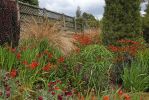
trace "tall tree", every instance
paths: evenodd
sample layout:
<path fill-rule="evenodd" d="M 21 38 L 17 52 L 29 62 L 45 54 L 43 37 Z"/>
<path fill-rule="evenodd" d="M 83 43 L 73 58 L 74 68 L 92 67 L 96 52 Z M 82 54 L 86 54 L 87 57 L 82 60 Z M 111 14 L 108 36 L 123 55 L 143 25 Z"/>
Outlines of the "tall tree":
<path fill-rule="evenodd" d="M 19 1 L 33 5 L 37 5 L 37 7 L 39 3 L 38 0 L 19 0 Z"/>
<path fill-rule="evenodd" d="M 81 12 L 82 14 L 81 9 L 78 5 L 76 12 L 76 16 L 77 18 L 81 17 Z"/>
<path fill-rule="evenodd" d="M 149 3 L 148 1 L 147 8 L 145 11 L 146 13 L 143 19 L 143 31 L 144 35 L 143 35 L 145 40 L 146 40 L 147 43 L 149 43 Z"/>
<path fill-rule="evenodd" d="M 106 44 L 111 44 L 118 40 L 118 39 L 127 38 L 131 38 L 132 35 L 137 34 L 141 32 L 141 22 L 140 9 L 140 5 L 141 1 L 139 0 L 105 0 L 106 3 L 104 16 L 103 19 L 103 42 Z"/>
<path fill-rule="evenodd" d="M 95 28 L 99 27 L 99 21 L 94 17 L 95 16 L 89 13 L 85 12 L 82 14 L 82 15 L 84 22 L 88 27 L 89 25 L 89 28 Z"/>

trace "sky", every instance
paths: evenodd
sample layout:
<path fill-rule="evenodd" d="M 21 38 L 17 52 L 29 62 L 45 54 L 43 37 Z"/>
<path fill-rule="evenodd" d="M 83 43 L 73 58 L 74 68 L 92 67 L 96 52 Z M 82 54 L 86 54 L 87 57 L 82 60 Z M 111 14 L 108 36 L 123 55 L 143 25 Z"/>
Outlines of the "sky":
<path fill-rule="evenodd" d="M 105 1 L 103 0 L 39 0 L 39 6 L 42 8 L 46 8 L 48 10 L 55 11 L 61 13 L 65 13 L 67 15 L 75 17 L 73 16 L 75 16 L 77 7 L 80 6 L 82 12 L 87 12 L 93 14 L 97 19 L 101 19 L 103 15 L 104 11 Z M 141 4 L 141 13 L 144 14 L 144 11 L 143 11 L 145 8 L 145 3 Z"/>
<path fill-rule="evenodd" d="M 101 19 L 104 12 L 104 7 L 105 3 L 104 0 L 39 0 L 39 6 L 43 8 L 45 8 L 49 10 L 55 11 L 61 13 L 65 13 L 67 15 L 71 16 L 75 16 L 77 7 L 80 6 L 82 12 L 87 12 L 93 14 L 95 17 L 100 19 L 100 17 Z"/>

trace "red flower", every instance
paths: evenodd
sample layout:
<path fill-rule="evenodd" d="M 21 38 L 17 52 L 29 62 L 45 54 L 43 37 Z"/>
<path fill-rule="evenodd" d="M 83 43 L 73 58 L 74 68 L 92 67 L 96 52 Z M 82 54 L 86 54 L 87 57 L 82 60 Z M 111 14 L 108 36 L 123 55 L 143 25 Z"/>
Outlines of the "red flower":
<path fill-rule="evenodd" d="M 59 59 L 58 57 L 58 62 L 60 63 L 64 62 L 64 57 L 60 57 Z"/>
<path fill-rule="evenodd" d="M 62 96 L 60 95 L 58 95 L 58 100 L 62 100 Z"/>
<path fill-rule="evenodd" d="M 51 67 L 51 64 L 49 62 L 47 65 L 42 68 L 42 70 L 47 71 L 49 71 Z"/>
<path fill-rule="evenodd" d="M 57 94 L 55 92 L 51 92 L 52 96 L 53 95 Z"/>
<path fill-rule="evenodd" d="M 110 100 L 110 97 L 108 96 L 103 96 L 103 100 Z"/>
<path fill-rule="evenodd" d="M 61 90 L 64 92 L 66 92 L 66 89 Z"/>
<path fill-rule="evenodd" d="M 97 100 L 96 96 L 92 96 L 91 99 L 92 100 Z"/>
<path fill-rule="evenodd" d="M 33 61 L 30 65 L 29 67 L 32 69 L 34 69 L 38 66 L 38 62 Z"/>
<path fill-rule="evenodd" d="M 118 47 L 111 45 L 108 47 L 112 52 L 116 52 L 120 49 Z"/>
<path fill-rule="evenodd" d="M 143 100 L 142 96 L 140 96 L 140 100 Z"/>
<path fill-rule="evenodd" d="M 19 53 L 18 52 L 16 56 L 18 60 L 21 58 L 21 54 Z"/>
<path fill-rule="evenodd" d="M 28 62 L 26 60 L 22 62 L 22 64 L 27 65 L 28 65 Z"/>
<path fill-rule="evenodd" d="M 55 83 L 57 82 L 49 82 L 48 85 L 48 87 L 50 87 L 57 84 Z"/>
<path fill-rule="evenodd" d="M 50 52 L 47 50 L 46 50 L 42 53 L 47 54 Z"/>
<path fill-rule="evenodd" d="M 9 98 L 10 96 L 10 91 L 6 91 L 6 98 Z"/>
<path fill-rule="evenodd" d="M 60 90 L 60 88 L 56 86 L 55 85 L 54 90 Z"/>
<path fill-rule="evenodd" d="M 129 95 L 127 94 L 124 95 L 124 100 L 131 100 Z"/>
<path fill-rule="evenodd" d="M 48 85 L 49 88 L 52 84 L 52 82 L 49 82 Z"/>
<path fill-rule="evenodd" d="M 16 52 L 16 48 L 12 48 L 11 50 L 13 53 Z"/>
<path fill-rule="evenodd" d="M 89 36 L 85 35 L 77 35 L 79 34 L 75 35 L 74 36 L 73 38 L 81 44 L 83 45 L 87 45 L 91 43 L 91 38 Z"/>
<path fill-rule="evenodd" d="M 43 98 L 44 97 L 40 96 L 39 95 L 38 100 L 43 100 Z"/>
<path fill-rule="evenodd" d="M 80 52 L 80 48 L 78 48 L 75 50 L 78 54 Z"/>
<path fill-rule="evenodd" d="M 10 86 L 6 86 L 5 89 L 6 91 L 10 91 L 11 87 Z"/>
<path fill-rule="evenodd" d="M 13 78 L 15 78 L 17 74 L 17 71 L 14 69 L 12 69 L 10 73 L 10 76 Z"/>
<path fill-rule="evenodd" d="M 72 96 L 72 92 L 65 92 L 65 95 L 68 96 Z"/>
<path fill-rule="evenodd" d="M 119 96 L 122 96 L 123 95 L 123 91 L 121 90 L 119 90 L 118 93 Z"/>
<path fill-rule="evenodd" d="M 49 53 L 48 56 L 49 59 L 52 58 L 53 54 L 52 56 L 52 53 Z"/>
<path fill-rule="evenodd" d="M 91 39 L 87 36 L 83 36 L 80 40 L 80 43 L 84 45 L 87 45 L 91 43 Z"/>
<path fill-rule="evenodd" d="M 0 96 L 4 95 L 3 94 L 0 90 Z"/>
<path fill-rule="evenodd" d="M 61 80 L 57 80 L 56 83 L 58 83 L 62 84 L 62 81 Z"/>

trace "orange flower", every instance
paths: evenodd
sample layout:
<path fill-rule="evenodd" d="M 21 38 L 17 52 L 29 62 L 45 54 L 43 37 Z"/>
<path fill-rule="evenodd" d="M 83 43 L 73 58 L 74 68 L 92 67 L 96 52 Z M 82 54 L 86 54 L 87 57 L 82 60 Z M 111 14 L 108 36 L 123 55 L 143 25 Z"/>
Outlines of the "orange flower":
<path fill-rule="evenodd" d="M 55 85 L 54 90 L 60 90 L 60 89 L 57 85 L 56 87 Z"/>
<path fill-rule="evenodd" d="M 142 96 L 140 96 L 140 100 L 143 100 Z"/>
<path fill-rule="evenodd" d="M 87 45 L 91 43 L 91 38 L 89 36 L 85 35 L 80 35 L 76 34 L 76 36 L 75 34 L 73 38 L 78 42 L 83 45 Z"/>
<path fill-rule="evenodd" d="M 38 66 L 38 62 L 33 61 L 30 65 L 29 67 L 32 69 L 34 69 Z"/>
<path fill-rule="evenodd" d="M 15 78 L 17 74 L 17 71 L 14 69 L 12 69 L 10 73 L 10 76 L 13 78 Z"/>
<path fill-rule="evenodd" d="M 65 96 L 72 96 L 73 95 L 72 92 L 65 91 Z"/>
<path fill-rule="evenodd" d="M 110 97 L 106 95 L 107 96 L 103 96 L 103 100 L 110 100 Z"/>
<path fill-rule="evenodd" d="M 84 97 L 85 96 L 82 96 L 78 99 L 81 100 L 85 100 Z"/>
<path fill-rule="evenodd" d="M 80 48 L 76 48 L 77 49 L 75 50 L 78 54 L 80 52 Z"/>
<path fill-rule="evenodd" d="M 16 52 L 16 48 L 11 48 L 11 50 L 13 53 Z"/>
<path fill-rule="evenodd" d="M 58 57 L 58 62 L 60 63 L 64 62 L 64 57 L 60 57 L 59 59 Z"/>
<path fill-rule="evenodd" d="M 45 49 L 44 54 L 48 54 L 49 52 L 50 51 L 46 50 Z"/>
<path fill-rule="evenodd" d="M 52 58 L 53 54 L 52 56 L 52 53 L 49 53 L 48 56 L 49 59 Z"/>
<path fill-rule="evenodd" d="M 21 54 L 19 53 L 18 52 L 16 56 L 18 60 L 21 58 Z"/>
<path fill-rule="evenodd" d="M 108 48 L 113 52 L 118 52 L 119 48 L 116 46 L 110 45 Z"/>
<path fill-rule="evenodd" d="M 131 100 L 129 95 L 127 94 L 124 95 L 124 100 Z"/>
<path fill-rule="evenodd" d="M 119 96 L 122 96 L 123 95 L 123 91 L 121 90 L 119 90 L 118 93 Z"/>
<path fill-rule="evenodd" d="M 22 62 L 22 64 L 27 65 L 28 63 L 26 60 Z"/>
<path fill-rule="evenodd" d="M 92 95 L 91 100 L 97 100 L 95 96 L 93 96 Z"/>
<path fill-rule="evenodd" d="M 51 67 L 51 64 L 49 62 L 47 65 L 42 68 L 42 70 L 47 71 L 49 71 Z"/>

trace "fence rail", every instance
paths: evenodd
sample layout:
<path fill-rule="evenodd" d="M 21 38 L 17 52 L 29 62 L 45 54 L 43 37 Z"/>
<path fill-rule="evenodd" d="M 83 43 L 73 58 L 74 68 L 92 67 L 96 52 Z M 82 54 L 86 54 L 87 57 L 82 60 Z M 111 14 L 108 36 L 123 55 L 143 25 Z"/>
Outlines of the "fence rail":
<path fill-rule="evenodd" d="M 82 31 L 83 29 L 83 24 L 79 23 L 77 23 L 75 17 L 73 17 L 63 14 L 48 10 L 47 10 L 44 8 L 39 8 L 39 7 L 24 3 L 19 1 L 18 3 L 19 5 L 20 11 L 20 15 L 21 23 L 22 23 L 27 20 L 31 20 L 32 16 L 33 17 L 37 20 L 38 23 L 42 23 L 45 16 L 48 17 L 49 20 L 62 21 L 63 21 L 63 27 L 68 30 L 75 31 Z"/>

